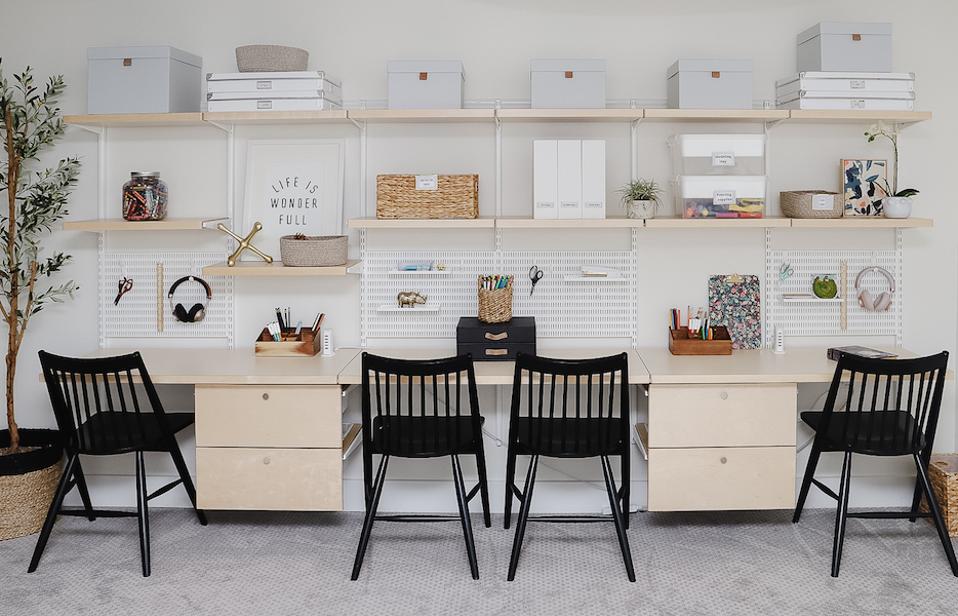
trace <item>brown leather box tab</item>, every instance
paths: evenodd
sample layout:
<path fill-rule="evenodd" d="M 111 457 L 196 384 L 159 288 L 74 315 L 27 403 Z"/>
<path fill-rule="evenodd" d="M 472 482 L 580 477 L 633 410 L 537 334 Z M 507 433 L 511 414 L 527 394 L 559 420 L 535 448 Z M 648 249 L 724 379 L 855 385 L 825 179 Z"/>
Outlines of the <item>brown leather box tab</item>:
<path fill-rule="evenodd" d="M 419 75 L 419 80 L 424 81 L 428 79 L 428 73 L 426 72 L 420 72 Z"/>
<path fill-rule="evenodd" d="M 862 39 L 862 35 L 859 33 L 854 33 L 851 35 L 853 41 L 861 41 Z"/>
<path fill-rule="evenodd" d="M 574 76 L 574 72 L 572 71 L 565 71 L 564 73 L 564 77 L 567 79 L 572 79 Z"/>
<path fill-rule="evenodd" d="M 721 77 L 721 72 L 719 71 L 712 71 L 711 73 L 711 77 L 716 79 Z"/>
<path fill-rule="evenodd" d="M 131 66 L 132 64 L 132 58 L 123 58 L 122 62 L 122 66 L 127 67 Z"/>

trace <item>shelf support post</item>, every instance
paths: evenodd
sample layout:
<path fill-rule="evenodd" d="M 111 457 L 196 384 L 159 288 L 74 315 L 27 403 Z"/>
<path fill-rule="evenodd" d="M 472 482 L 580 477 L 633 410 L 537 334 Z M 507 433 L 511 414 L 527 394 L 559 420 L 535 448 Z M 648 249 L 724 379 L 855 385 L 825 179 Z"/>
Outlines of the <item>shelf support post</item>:
<path fill-rule="evenodd" d="M 502 125 L 499 113 L 501 106 L 501 101 L 496 98 L 495 105 L 494 119 L 495 129 L 495 217 L 502 217 Z"/>
<path fill-rule="evenodd" d="M 630 180 L 635 181 L 638 177 L 638 128 L 643 119 L 638 118 L 630 121 Z"/>

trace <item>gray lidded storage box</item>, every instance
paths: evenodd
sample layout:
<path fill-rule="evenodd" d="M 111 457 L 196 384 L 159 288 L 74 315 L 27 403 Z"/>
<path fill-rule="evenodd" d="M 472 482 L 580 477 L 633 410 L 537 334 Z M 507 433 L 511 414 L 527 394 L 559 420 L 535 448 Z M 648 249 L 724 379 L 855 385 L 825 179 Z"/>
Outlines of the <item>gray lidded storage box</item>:
<path fill-rule="evenodd" d="M 752 60 L 710 60 L 680 59 L 668 68 L 667 76 L 668 108 L 707 109 L 752 109 Z"/>
<path fill-rule="evenodd" d="M 544 59 L 530 61 L 531 89 L 531 108 L 606 108 L 606 61 L 599 59 Z"/>
<path fill-rule="evenodd" d="M 459 61 L 389 61 L 387 65 L 388 97 L 388 108 L 393 109 L 462 109 L 463 87 L 463 64 Z"/>
<path fill-rule="evenodd" d="M 813 71 L 876 72 L 892 72 L 892 25 L 888 23 L 822 22 L 797 35 L 797 68 L 798 72 Z"/>
<path fill-rule="evenodd" d="M 87 112 L 91 114 L 199 112 L 202 108 L 202 58 L 170 46 L 90 47 L 87 52 L 88 62 L 88 101 Z"/>

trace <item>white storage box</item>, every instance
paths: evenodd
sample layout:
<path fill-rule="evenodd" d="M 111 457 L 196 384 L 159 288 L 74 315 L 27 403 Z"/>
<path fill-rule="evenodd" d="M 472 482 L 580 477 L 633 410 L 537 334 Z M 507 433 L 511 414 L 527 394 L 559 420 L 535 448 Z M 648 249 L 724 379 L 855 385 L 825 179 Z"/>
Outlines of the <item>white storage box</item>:
<path fill-rule="evenodd" d="M 673 136 L 669 141 L 672 150 L 675 176 L 692 175 L 765 175 L 765 158 L 766 138 L 765 134 L 682 134 Z"/>
<path fill-rule="evenodd" d="M 582 159 L 581 163 L 582 173 L 582 218 L 593 219 L 604 219 L 606 215 L 606 142 L 602 140 L 582 140 L 581 145 Z"/>
<path fill-rule="evenodd" d="M 202 58 L 170 46 L 90 47 L 87 51 L 88 65 L 88 99 L 87 112 L 91 114 L 154 113 L 201 112 L 203 96 L 202 91 Z"/>
<path fill-rule="evenodd" d="M 892 72 L 892 25 L 888 23 L 822 22 L 797 35 L 797 71 Z"/>
<path fill-rule="evenodd" d="M 872 92 L 914 92 L 915 73 L 869 73 L 847 72 L 802 72 L 776 82 L 776 99 L 792 98 L 800 91 L 820 93 L 825 92 L 840 92 L 853 97 L 867 96 Z"/>
<path fill-rule="evenodd" d="M 387 63 L 388 105 L 389 109 L 462 109 L 463 89 L 463 64 L 458 61 L 392 61 Z"/>
<path fill-rule="evenodd" d="M 683 218 L 759 218 L 764 216 L 766 188 L 766 176 L 683 176 L 678 179 L 675 192 L 677 211 Z"/>
<path fill-rule="evenodd" d="M 558 164 L 557 175 L 558 219 L 582 219 L 582 152 L 580 140 L 558 140 L 557 151 L 557 160 Z"/>
<path fill-rule="evenodd" d="M 606 80 L 606 61 L 599 59 L 544 59 L 530 61 L 531 91 L 531 108 L 606 108 L 605 84 Z"/>
<path fill-rule="evenodd" d="M 781 109 L 824 110 L 879 110 L 914 111 L 914 93 L 908 92 L 870 92 L 857 97 L 848 93 L 834 92 L 810 92 L 800 91 L 789 96 L 776 100 L 776 106 Z"/>
<path fill-rule="evenodd" d="M 212 93 L 208 102 L 208 112 L 240 112 L 263 111 L 315 111 L 341 109 L 341 104 L 314 95 L 306 97 L 276 97 L 274 92 L 273 98 L 237 98 L 233 96 L 224 99 L 214 98 L 223 94 Z"/>
<path fill-rule="evenodd" d="M 676 61 L 667 71 L 668 108 L 709 109 L 752 109 L 752 60 L 704 60 L 685 59 Z"/>
<path fill-rule="evenodd" d="M 558 167 L 558 140 L 533 140 L 533 218 L 538 219 L 556 219 L 558 215 L 557 201 L 558 181 L 557 177 Z"/>
<path fill-rule="evenodd" d="M 327 100 L 341 103 L 342 99 L 340 82 L 321 71 L 299 71 L 293 72 L 216 73 L 207 74 L 207 94 L 239 93 L 246 95 L 255 92 L 259 96 L 292 92 L 314 91 Z"/>

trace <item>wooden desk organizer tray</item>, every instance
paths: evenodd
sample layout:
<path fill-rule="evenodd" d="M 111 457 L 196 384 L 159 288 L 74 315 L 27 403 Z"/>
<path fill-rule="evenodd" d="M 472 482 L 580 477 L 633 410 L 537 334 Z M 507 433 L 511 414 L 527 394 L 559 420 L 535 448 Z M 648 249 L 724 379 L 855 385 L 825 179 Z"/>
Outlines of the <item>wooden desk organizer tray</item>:
<path fill-rule="evenodd" d="M 732 351 L 732 341 L 726 326 L 714 326 L 713 340 L 703 340 L 699 338 L 690 338 L 688 327 L 682 327 L 677 330 L 669 329 L 669 350 L 674 355 L 730 355 Z"/>
<path fill-rule="evenodd" d="M 320 331 L 315 332 L 309 329 L 301 329 L 299 336 L 295 332 L 295 328 L 287 328 L 282 331 L 281 341 L 276 342 L 265 327 L 255 342 L 254 351 L 255 355 L 267 357 L 291 357 L 314 356 L 321 350 L 321 336 Z"/>

